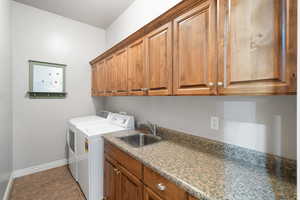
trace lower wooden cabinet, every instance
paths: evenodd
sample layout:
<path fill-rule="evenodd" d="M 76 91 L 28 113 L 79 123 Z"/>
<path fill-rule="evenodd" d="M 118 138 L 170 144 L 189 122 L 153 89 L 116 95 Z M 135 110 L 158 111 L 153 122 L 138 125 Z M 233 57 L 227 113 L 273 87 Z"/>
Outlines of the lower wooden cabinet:
<path fill-rule="evenodd" d="M 186 192 L 173 183 L 158 174 L 149 168 L 144 166 L 138 161 L 133 158 L 110 143 L 105 142 L 105 146 L 104 149 L 105 153 L 104 174 L 104 200 L 188 200 L 188 196 Z"/>
<path fill-rule="evenodd" d="M 121 167 L 119 167 L 118 175 L 119 187 L 118 193 L 117 197 L 119 197 L 118 200 L 141 200 L 142 198 L 143 189 L 143 185 L 141 181 L 129 172 L 123 168 Z"/>
<path fill-rule="evenodd" d="M 147 187 L 145 185 L 144 190 L 144 200 L 164 200 L 161 198 Z"/>
<path fill-rule="evenodd" d="M 143 185 L 141 181 L 121 166 L 115 165 L 106 159 L 105 158 L 104 179 L 104 199 L 107 200 L 140 200 L 142 199 L 143 189 Z"/>
<path fill-rule="evenodd" d="M 116 175 L 117 170 L 115 166 L 114 166 L 109 162 L 106 160 L 105 159 L 104 168 L 104 192 L 105 200 L 116 200 L 116 198 L 117 174 Z"/>
<path fill-rule="evenodd" d="M 185 191 L 176 185 L 160 175 L 149 168 L 144 166 L 144 170 L 143 180 L 144 184 L 148 186 L 153 191 L 157 194 L 164 199 L 169 200 L 183 200 L 187 199 L 187 195 Z"/>

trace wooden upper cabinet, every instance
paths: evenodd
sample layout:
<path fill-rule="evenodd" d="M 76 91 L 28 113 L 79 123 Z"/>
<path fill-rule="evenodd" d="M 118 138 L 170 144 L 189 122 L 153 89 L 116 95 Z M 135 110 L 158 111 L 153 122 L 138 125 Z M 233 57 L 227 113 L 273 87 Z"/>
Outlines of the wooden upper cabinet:
<path fill-rule="evenodd" d="M 140 39 L 128 46 L 128 89 L 130 90 L 130 94 L 133 95 L 145 95 L 146 81 L 146 75 L 145 58 L 145 54 L 144 39 Z"/>
<path fill-rule="evenodd" d="M 219 33 L 219 70 L 218 85 L 219 94 L 227 95 L 234 94 L 252 94 L 256 95 L 263 94 L 284 94 L 296 91 L 296 62 L 297 24 L 296 15 L 297 0 L 222 0 L 217 3 L 219 3 L 219 17 L 218 21 Z"/>
<path fill-rule="evenodd" d="M 115 54 L 115 60 L 116 78 L 116 86 L 117 94 L 115 95 L 126 95 L 128 91 L 128 81 L 127 83 L 128 75 L 128 63 L 127 48 L 124 49 L 119 51 Z"/>
<path fill-rule="evenodd" d="M 111 94 L 112 94 L 112 92 L 115 88 L 115 63 L 114 56 L 111 56 L 106 59 L 106 91 L 108 95 Z"/>
<path fill-rule="evenodd" d="M 170 22 L 145 36 L 146 57 L 146 61 L 148 88 L 148 95 L 172 95 L 172 23 Z"/>
<path fill-rule="evenodd" d="M 297 0 L 198 0 L 196 1 L 184 1 L 173 8 L 91 62 L 92 66 L 92 95 L 158 95 L 262 95 L 295 94 L 297 82 Z M 162 26 L 167 21 L 173 21 Z M 105 62 L 99 65 L 103 59 Z"/>
<path fill-rule="evenodd" d="M 99 61 L 97 65 L 97 80 L 98 94 L 100 95 L 104 95 L 105 91 L 106 83 L 106 76 L 105 61 L 103 60 L 101 61 Z"/>
<path fill-rule="evenodd" d="M 174 67 L 173 88 L 175 95 L 209 95 L 216 94 L 217 60 L 216 41 L 216 5 L 214 0 L 206 0 L 198 6 L 178 17 L 174 21 L 174 53 L 173 58 L 174 62 L 173 67 Z"/>
<path fill-rule="evenodd" d="M 98 72 L 97 63 L 93 65 L 91 69 L 92 71 L 91 89 L 92 96 L 97 96 L 98 94 Z"/>

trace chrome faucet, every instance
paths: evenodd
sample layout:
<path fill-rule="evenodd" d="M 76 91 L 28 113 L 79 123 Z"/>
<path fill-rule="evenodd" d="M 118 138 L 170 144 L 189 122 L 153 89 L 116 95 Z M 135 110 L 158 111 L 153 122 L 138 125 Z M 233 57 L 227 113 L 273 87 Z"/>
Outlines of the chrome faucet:
<path fill-rule="evenodd" d="M 151 134 L 155 136 L 157 136 L 157 125 L 155 124 L 150 123 L 152 122 L 147 121 L 147 125 L 150 130 Z"/>

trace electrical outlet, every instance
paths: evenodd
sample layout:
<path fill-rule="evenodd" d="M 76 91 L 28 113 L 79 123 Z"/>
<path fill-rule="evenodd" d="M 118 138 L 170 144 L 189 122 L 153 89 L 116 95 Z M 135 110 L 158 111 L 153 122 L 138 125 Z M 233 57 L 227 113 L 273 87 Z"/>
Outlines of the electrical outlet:
<path fill-rule="evenodd" d="M 215 130 L 219 130 L 219 118 L 217 117 L 211 117 L 211 123 L 210 121 L 211 125 L 211 129 Z"/>

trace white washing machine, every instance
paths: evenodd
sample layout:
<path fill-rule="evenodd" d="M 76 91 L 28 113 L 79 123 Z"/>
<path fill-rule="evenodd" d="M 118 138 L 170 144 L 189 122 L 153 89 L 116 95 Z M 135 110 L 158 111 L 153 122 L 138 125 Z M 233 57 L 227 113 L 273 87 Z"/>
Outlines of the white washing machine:
<path fill-rule="evenodd" d="M 101 113 L 101 117 L 99 116 L 87 116 L 75 118 L 69 120 L 67 126 L 67 132 L 68 160 L 68 165 L 72 175 L 77 182 L 78 180 L 78 175 L 77 154 L 76 156 L 77 148 L 77 137 L 79 130 L 76 128 L 85 124 L 87 125 L 98 124 L 103 124 L 109 121 L 106 119 L 110 116 L 110 112 L 104 111 L 102 112 Z"/>
<path fill-rule="evenodd" d="M 77 136 L 76 148 L 77 180 L 87 200 L 98 200 L 103 198 L 103 186 L 104 152 L 104 147 L 103 140 L 101 135 L 108 133 L 113 132 L 124 130 L 129 130 L 134 129 L 134 118 L 131 116 L 113 113 L 111 113 L 106 120 L 101 123 L 96 123 L 82 124 L 77 126 L 78 131 Z"/>

